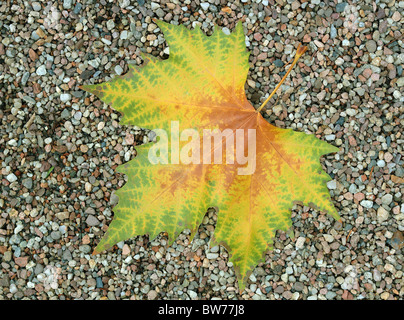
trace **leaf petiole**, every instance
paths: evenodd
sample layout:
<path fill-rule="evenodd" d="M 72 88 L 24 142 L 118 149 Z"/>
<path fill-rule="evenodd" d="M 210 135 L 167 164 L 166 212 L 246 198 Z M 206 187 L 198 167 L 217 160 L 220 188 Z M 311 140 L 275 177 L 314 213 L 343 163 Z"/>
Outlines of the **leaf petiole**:
<path fill-rule="evenodd" d="M 296 53 L 296 54 L 292 63 L 288 69 L 286 73 L 278 84 L 269 96 L 264 102 L 256 111 L 257 113 L 261 111 L 262 109 L 272 97 L 286 79 L 289 74 L 294 66 L 297 62 L 299 58 L 303 55 L 308 48 L 306 47 L 308 46 L 301 46 L 300 42 L 299 44 Z"/>

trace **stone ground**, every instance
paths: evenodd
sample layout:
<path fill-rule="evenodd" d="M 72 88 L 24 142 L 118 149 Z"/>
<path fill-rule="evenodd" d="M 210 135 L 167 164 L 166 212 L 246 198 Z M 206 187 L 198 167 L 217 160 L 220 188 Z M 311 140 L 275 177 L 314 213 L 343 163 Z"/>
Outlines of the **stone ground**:
<path fill-rule="evenodd" d="M 403 254 L 404 250 L 403 157 L 404 46 L 403 41 L 404 1 L 392 0 L 333 1 L 307 0 L 206 1 L 84 0 L 42 1 L 0 1 L 0 181 L 0 299 L 349 299 L 404 299 Z M 309 49 L 265 111 L 268 121 L 278 126 L 314 134 L 340 148 L 340 152 L 322 158 L 323 167 L 334 179 L 328 183 L 332 199 L 342 218 L 342 223 L 306 207 L 296 206 L 292 213 L 293 229 L 292 234 L 278 233 L 274 247 L 251 275 L 245 291 L 239 294 L 234 272 L 226 251 L 219 246 L 206 251 L 217 217 L 213 210 L 207 213 L 192 244 L 186 229 L 170 248 L 163 234 L 151 242 L 144 236 L 129 240 L 100 255 L 92 256 L 91 252 L 109 225 L 117 199 L 113 192 L 124 184 L 126 177 L 115 172 L 115 167 L 135 157 L 135 143 L 147 142 L 147 135 L 138 127 L 120 126 L 120 115 L 93 96 L 79 89 L 79 85 L 105 81 L 126 72 L 128 63 L 141 64 L 140 51 L 167 59 L 168 53 L 163 36 L 151 18 L 182 24 L 190 28 L 198 24 L 209 35 L 215 23 L 228 33 L 242 18 L 251 65 L 246 88 L 248 99 L 258 108 L 280 79 L 299 42 L 308 45 Z"/>

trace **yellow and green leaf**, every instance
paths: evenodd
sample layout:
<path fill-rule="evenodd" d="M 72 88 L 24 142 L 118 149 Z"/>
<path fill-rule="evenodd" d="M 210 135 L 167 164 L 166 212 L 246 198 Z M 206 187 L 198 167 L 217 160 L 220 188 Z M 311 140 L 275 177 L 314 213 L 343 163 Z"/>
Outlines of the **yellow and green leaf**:
<path fill-rule="evenodd" d="M 191 240 L 209 207 L 217 207 L 219 211 L 217 224 L 211 245 L 218 244 L 225 246 L 236 271 L 240 290 L 244 289 L 249 275 L 271 245 L 277 230 L 288 230 L 291 225 L 291 209 L 295 203 L 301 203 L 339 218 L 330 198 L 326 184 L 331 178 L 322 170 L 319 159 L 322 155 L 338 151 L 338 149 L 308 134 L 278 128 L 268 123 L 246 98 L 244 88 L 249 68 L 249 55 L 246 49 L 242 24 L 238 23 L 234 31 L 229 36 L 217 29 L 208 37 L 198 28 L 192 30 L 158 21 L 158 25 L 164 34 L 170 49 L 170 57 L 165 61 L 144 55 L 145 65 L 141 67 L 130 66 L 128 73 L 103 84 L 83 86 L 84 90 L 91 92 L 123 114 L 122 123 L 152 129 L 162 129 L 170 133 L 174 122 L 178 124 L 179 133 L 188 128 L 196 129 L 201 135 L 207 129 L 255 130 L 256 138 L 255 169 L 253 173 L 240 175 L 238 170 L 246 165 L 228 164 L 224 155 L 221 164 L 190 163 L 170 161 L 176 158 L 172 151 L 174 137 L 168 136 L 165 150 L 160 150 L 160 154 L 166 152 L 168 163 L 150 163 L 150 153 L 155 143 L 137 146 L 137 157 L 116 169 L 128 176 L 128 182 L 116 192 L 120 200 L 114 210 L 114 219 L 93 253 L 99 253 L 119 242 L 139 235 L 148 234 L 151 240 L 161 232 L 167 232 L 171 243 L 186 228 L 191 229 Z M 188 140 L 174 142 L 184 148 Z M 221 142 L 224 150 L 227 141 L 224 137 Z M 248 149 L 248 140 L 246 134 L 244 144 Z"/>

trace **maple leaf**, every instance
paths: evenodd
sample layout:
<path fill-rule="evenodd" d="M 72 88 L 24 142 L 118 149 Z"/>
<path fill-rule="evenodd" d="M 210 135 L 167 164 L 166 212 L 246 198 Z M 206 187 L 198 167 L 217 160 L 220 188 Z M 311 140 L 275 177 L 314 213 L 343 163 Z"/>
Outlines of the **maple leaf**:
<path fill-rule="evenodd" d="M 143 54 L 145 64 L 142 68 L 130 65 L 128 73 L 105 83 L 81 87 L 86 91 L 91 92 L 123 114 L 121 123 L 171 132 L 170 138 L 162 136 L 157 143 L 137 146 L 137 157 L 116 169 L 128 176 L 128 182 L 116 192 L 120 199 L 114 210 L 114 218 L 104 236 L 96 248 L 94 254 L 102 252 L 120 241 L 146 234 L 152 239 L 162 232 L 167 232 L 170 243 L 186 228 L 191 230 L 190 242 L 209 207 L 219 208 L 217 224 L 210 246 L 222 244 L 228 251 L 236 272 L 240 290 L 244 289 L 249 275 L 271 246 L 277 230 L 288 230 L 292 223 L 290 217 L 293 204 L 299 203 L 319 210 L 339 219 L 331 200 L 325 183 L 331 179 L 322 169 L 319 159 L 322 155 L 338 151 L 335 147 L 308 134 L 275 127 L 266 121 L 259 112 L 264 104 L 257 111 L 246 98 L 244 88 L 249 68 L 249 54 L 246 49 L 241 21 L 229 36 L 216 28 L 211 36 L 206 36 L 198 27 L 192 30 L 158 21 L 158 25 L 164 34 L 170 49 L 169 59 L 163 61 Z M 172 133 L 186 130 L 191 127 L 200 134 L 207 129 L 214 129 L 229 133 L 221 136 L 220 145 L 205 150 L 211 151 L 208 162 L 190 161 L 172 151 L 174 146 L 188 147 L 186 155 L 195 155 L 204 148 L 203 144 L 189 146 L 189 135 L 180 138 Z M 222 152 L 221 161 L 212 161 L 212 155 L 227 144 L 235 152 L 234 143 L 228 139 L 237 129 L 242 131 L 242 146 L 247 150 L 256 141 L 253 157 L 248 159 L 254 164 L 238 161 L 228 161 L 232 155 Z M 153 151 L 157 161 L 151 164 L 150 155 Z M 161 147 L 157 152 L 152 148 L 166 143 L 167 148 Z M 300 48 L 297 57 L 306 51 Z"/>

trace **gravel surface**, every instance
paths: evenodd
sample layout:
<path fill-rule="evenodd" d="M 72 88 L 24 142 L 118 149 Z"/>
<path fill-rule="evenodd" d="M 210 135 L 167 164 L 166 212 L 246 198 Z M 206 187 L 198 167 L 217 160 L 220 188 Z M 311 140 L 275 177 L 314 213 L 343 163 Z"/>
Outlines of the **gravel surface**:
<path fill-rule="evenodd" d="M 0 1 L 0 259 L 0 299 L 346 299 L 404 299 L 403 255 L 404 251 L 403 156 L 404 45 L 403 41 L 404 1 L 392 0 L 331 1 L 307 0 L 206 1 L 84 0 L 40 1 Z M 119 114 L 93 96 L 79 89 L 79 85 L 106 81 L 127 71 L 128 63 L 141 64 L 141 50 L 166 59 L 169 52 L 161 32 L 153 22 L 153 17 L 191 28 L 198 24 L 209 35 L 215 23 L 228 33 L 242 18 L 251 65 L 246 88 L 248 99 L 258 108 L 285 72 L 285 66 L 292 58 L 299 42 L 308 45 L 309 49 L 265 111 L 269 121 L 277 126 L 312 133 L 340 148 L 340 152 L 323 158 L 324 169 L 335 179 L 328 183 L 332 199 L 342 218 L 342 224 L 307 207 L 296 206 L 292 212 L 293 232 L 288 234 L 279 232 L 272 250 L 251 275 L 245 291 L 239 294 L 233 267 L 224 248 L 215 246 L 207 253 L 207 245 L 214 230 L 217 216 L 214 211 L 207 212 L 194 241 L 189 243 L 189 231 L 185 230 L 169 248 L 164 234 L 150 242 L 145 235 L 120 243 L 108 252 L 95 256 L 90 254 L 110 224 L 117 198 L 113 193 L 125 183 L 126 177 L 115 172 L 117 166 L 135 157 L 135 145 L 148 141 L 147 132 L 137 127 L 121 126 Z"/>

